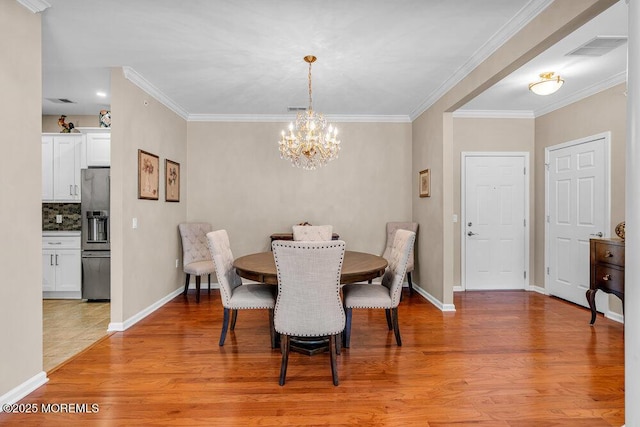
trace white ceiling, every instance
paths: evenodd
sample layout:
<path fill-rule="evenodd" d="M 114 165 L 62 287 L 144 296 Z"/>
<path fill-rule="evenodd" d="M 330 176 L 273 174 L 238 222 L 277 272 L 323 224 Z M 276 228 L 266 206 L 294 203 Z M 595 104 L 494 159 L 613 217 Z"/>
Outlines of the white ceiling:
<path fill-rule="evenodd" d="M 280 118 L 290 114 L 286 108 L 307 106 L 307 65 L 302 58 L 309 53 L 319 57 L 313 68 L 313 108 L 330 116 L 355 119 L 363 117 L 405 121 L 416 117 L 548 4 L 551 0 L 364 0 L 360 1 L 328 0 L 184 0 L 180 2 L 165 0 L 47 0 L 51 7 L 42 12 L 43 62 L 43 114 L 95 114 L 110 104 L 110 67 L 126 66 L 128 76 L 187 119 L 246 117 Z M 560 101 L 603 87 L 603 81 L 623 81 L 626 68 L 626 44 L 601 58 L 567 57 L 563 55 L 598 35 L 627 35 L 627 6 L 624 0 L 468 104 L 463 110 L 508 110 L 541 113 Z M 527 84 L 542 71 L 555 70 L 567 81 L 557 94 L 547 97 L 535 96 L 527 91 Z M 59 104 L 48 99 L 68 98 L 76 104 Z M 98 98 L 96 91 L 107 92 L 107 98 Z"/>

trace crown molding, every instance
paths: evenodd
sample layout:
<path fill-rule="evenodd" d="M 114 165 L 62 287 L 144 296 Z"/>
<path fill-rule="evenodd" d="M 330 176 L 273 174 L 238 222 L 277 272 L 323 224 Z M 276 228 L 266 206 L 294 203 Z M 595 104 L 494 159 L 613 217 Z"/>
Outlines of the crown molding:
<path fill-rule="evenodd" d="M 182 118 L 188 120 L 189 113 L 162 92 L 131 67 L 127 66 L 123 66 L 122 68 L 125 78 L 127 79 L 161 103 Z"/>
<path fill-rule="evenodd" d="M 290 122 L 295 120 L 295 115 L 288 114 L 284 115 L 250 115 L 238 114 L 234 115 L 226 114 L 189 114 L 187 120 L 191 122 L 259 122 Z M 326 119 L 333 123 L 411 123 L 409 116 L 399 115 L 325 115 Z"/>
<path fill-rule="evenodd" d="M 43 11 L 52 6 L 46 0 L 17 0 L 21 5 L 28 9 L 33 13 L 38 13 Z"/>
<path fill-rule="evenodd" d="M 452 113 L 454 118 L 481 118 L 485 119 L 487 118 L 510 119 L 534 119 L 535 117 L 534 112 L 529 110 L 458 110 Z"/>
<path fill-rule="evenodd" d="M 576 92 L 542 108 L 534 110 L 534 116 L 537 117 L 544 115 L 561 108 L 576 102 L 627 81 L 627 72 L 623 71 L 610 77 L 598 83 Z"/>
<path fill-rule="evenodd" d="M 490 39 L 485 43 L 435 91 L 430 95 L 410 113 L 410 120 L 414 120 L 430 107 L 490 56 L 534 18 L 550 5 L 555 0 L 531 0 L 508 22 Z"/>

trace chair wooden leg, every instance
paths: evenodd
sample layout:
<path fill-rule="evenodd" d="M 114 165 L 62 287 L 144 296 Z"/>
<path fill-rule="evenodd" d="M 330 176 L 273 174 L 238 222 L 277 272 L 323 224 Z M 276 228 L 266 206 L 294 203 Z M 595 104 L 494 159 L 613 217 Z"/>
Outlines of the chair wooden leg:
<path fill-rule="evenodd" d="M 289 351 L 289 341 L 290 337 L 287 335 L 281 334 L 281 347 L 282 357 L 279 384 L 282 387 L 285 383 L 286 374 L 288 361 Z"/>
<path fill-rule="evenodd" d="M 209 272 L 208 277 L 208 292 L 210 295 L 211 287 L 211 275 Z"/>
<path fill-rule="evenodd" d="M 402 346 L 402 342 L 400 333 L 399 329 L 398 314 L 398 307 L 394 307 L 396 308 L 391 309 L 392 313 L 392 321 L 395 335 L 397 344 L 398 346 Z"/>
<path fill-rule="evenodd" d="M 407 272 L 408 285 L 409 289 L 409 295 L 412 295 L 413 293 L 413 284 L 412 279 L 411 272 Z"/>
<path fill-rule="evenodd" d="M 369 279 L 368 282 L 368 284 L 372 284 L 372 279 Z"/>
<path fill-rule="evenodd" d="M 227 330 L 228 329 L 230 309 L 224 308 L 223 321 L 220 339 L 219 342 L 219 346 L 223 346 L 225 341 Z"/>
<path fill-rule="evenodd" d="M 393 328 L 393 326 L 391 316 L 391 309 L 385 309 L 386 318 L 388 327 L 388 330 L 392 330 Z"/>
<path fill-rule="evenodd" d="M 335 335 L 334 336 L 330 338 L 335 340 L 336 350 L 337 354 L 339 355 L 341 354 L 342 340 L 343 340 L 342 335 L 344 334 L 340 333 Z"/>
<path fill-rule="evenodd" d="M 337 356 L 336 339 L 336 335 L 329 337 L 331 369 L 333 381 L 334 386 L 338 386 L 339 384 L 337 368 Z"/>
<path fill-rule="evenodd" d="M 237 309 L 233 309 L 232 311 L 231 309 L 231 322 L 230 329 L 233 331 L 235 328 L 237 317 L 238 311 Z"/>
<path fill-rule="evenodd" d="M 186 273 L 186 277 L 185 286 L 183 293 L 183 295 L 187 296 L 188 289 L 190 282 L 190 274 Z"/>
<path fill-rule="evenodd" d="M 352 308 L 345 308 L 345 312 L 346 318 L 344 334 L 344 346 L 345 348 L 349 348 L 350 344 L 351 326 L 352 316 Z"/>
<path fill-rule="evenodd" d="M 200 301 L 200 294 L 201 276 L 196 276 L 196 302 L 199 303 Z"/>
<path fill-rule="evenodd" d="M 277 348 L 278 343 L 277 336 L 274 326 L 274 309 L 270 309 L 268 310 L 269 314 L 270 338 L 271 340 L 271 348 L 273 349 Z"/>

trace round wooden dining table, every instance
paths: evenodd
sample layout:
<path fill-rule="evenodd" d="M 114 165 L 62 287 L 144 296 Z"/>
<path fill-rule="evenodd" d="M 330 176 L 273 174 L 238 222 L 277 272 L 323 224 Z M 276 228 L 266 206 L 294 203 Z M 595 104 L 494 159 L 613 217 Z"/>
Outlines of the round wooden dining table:
<path fill-rule="evenodd" d="M 352 251 L 345 251 L 341 275 L 341 284 L 347 284 L 370 280 L 383 275 L 388 263 L 383 257 L 367 253 Z M 233 265 L 239 275 L 246 279 L 269 284 L 277 284 L 277 272 L 275 262 L 273 256 L 273 252 L 265 252 L 250 254 L 235 259 Z"/>

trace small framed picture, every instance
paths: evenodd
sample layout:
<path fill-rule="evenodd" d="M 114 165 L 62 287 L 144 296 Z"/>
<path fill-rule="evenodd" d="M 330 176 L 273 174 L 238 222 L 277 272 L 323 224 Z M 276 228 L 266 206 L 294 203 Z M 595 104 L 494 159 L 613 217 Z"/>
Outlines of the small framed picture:
<path fill-rule="evenodd" d="M 159 157 L 155 155 L 139 149 L 138 152 L 138 198 L 141 199 L 158 200 L 159 176 Z"/>
<path fill-rule="evenodd" d="M 419 172 L 419 197 L 430 197 L 430 169 L 426 169 Z"/>
<path fill-rule="evenodd" d="M 165 158 L 165 200 L 168 202 L 180 202 L 180 164 Z"/>

